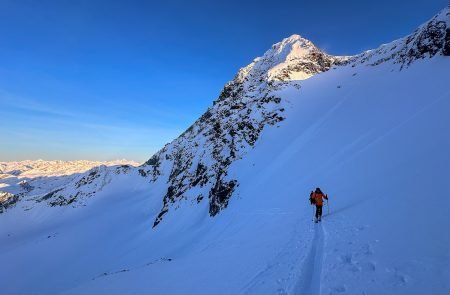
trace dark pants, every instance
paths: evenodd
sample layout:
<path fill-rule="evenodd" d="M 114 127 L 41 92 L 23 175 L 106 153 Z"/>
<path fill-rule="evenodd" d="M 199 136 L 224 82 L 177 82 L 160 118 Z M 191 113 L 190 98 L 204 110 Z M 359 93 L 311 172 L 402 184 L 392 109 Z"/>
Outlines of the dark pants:
<path fill-rule="evenodd" d="M 321 219 L 322 213 L 322 205 L 316 205 L 316 215 L 315 213 L 316 219 Z"/>

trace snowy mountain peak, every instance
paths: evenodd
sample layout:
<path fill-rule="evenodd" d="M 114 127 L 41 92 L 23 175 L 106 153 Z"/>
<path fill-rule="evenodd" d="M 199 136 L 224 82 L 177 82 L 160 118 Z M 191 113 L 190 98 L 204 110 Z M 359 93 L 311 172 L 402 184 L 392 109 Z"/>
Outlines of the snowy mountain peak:
<path fill-rule="evenodd" d="M 298 40 L 302 40 L 309 41 L 298 34 L 292 34 L 291 36 L 284 39 L 282 40 L 290 40 L 294 42 Z"/>
<path fill-rule="evenodd" d="M 328 70 L 333 64 L 337 64 L 346 60 L 346 57 L 331 56 L 323 52 L 310 41 L 298 35 L 295 34 L 273 45 L 269 50 L 265 52 L 263 56 L 257 58 L 250 64 L 240 70 L 236 78 L 240 81 L 251 80 L 254 76 L 263 77 L 268 81 L 279 81 L 302 80 L 306 79 L 315 74 Z"/>
<path fill-rule="evenodd" d="M 285 56 L 286 59 L 290 56 L 296 56 L 301 57 L 306 55 L 312 50 L 320 50 L 309 40 L 304 38 L 297 34 L 294 34 L 289 37 L 284 39 L 280 42 L 277 43 L 272 46 L 272 49 L 276 49 L 275 54 L 281 55 L 281 57 Z M 270 50 L 266 52 L 270 54 Z"/>

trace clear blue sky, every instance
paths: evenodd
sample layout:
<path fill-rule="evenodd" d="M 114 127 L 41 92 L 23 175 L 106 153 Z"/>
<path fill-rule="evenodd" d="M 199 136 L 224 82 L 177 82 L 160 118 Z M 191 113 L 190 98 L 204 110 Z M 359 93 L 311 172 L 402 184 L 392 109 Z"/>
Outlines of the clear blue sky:
<path fill-rule="evenodd" d="M 84 159 L 105 160 L 124 158 L 144 161 L 167 142 L 177 136 L 200 116 L 218 95 L 224 84 L 234 76 L 238 69 L 264 53 L 272 44 L 295 33 L 304 36 L 329 53 L 339 55 L 355 54 L 411 33 L 417 26 L 426 21 L 448 4 L 448 0 L 370 1 L 323 0 L 319 1 L 247 1 L 243 0 L 187 1 L 168 0 L 162 1 L 95 1 L 46 1 L 0 0 L 0 161 L 31 159 Z"/>

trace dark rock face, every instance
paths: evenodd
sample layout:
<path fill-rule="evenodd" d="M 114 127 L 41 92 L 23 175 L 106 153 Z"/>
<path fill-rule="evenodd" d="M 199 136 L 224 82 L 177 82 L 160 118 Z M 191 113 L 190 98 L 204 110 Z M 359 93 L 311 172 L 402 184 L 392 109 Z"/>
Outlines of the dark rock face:
<path fill-rule="evenodd" d="M 444 46 L 445 42 L 445 38 L 447 27 L 446 22 L 442 21 L 434 21 L 428 23 L 423 29 L 408 37 L 405 44 L 410 45 L 410 49 L 405 52 L 407 53 L 402 53 L 400 57 L 405 63 L 409 64 L 416 59 L 425 58 L 425 56 L 432 57 L 442 50 Z"/>
<path fill-rule="evenodd" d="M 6 192 L 0 192 L 0 213 L 2 213 L 5 211 L 9 208 L 13 207 L 19 200 L 19 196 Z"/>
<path fill-rule="evenodd" d="M 26 180 L 21 180 L 23 181 L 20 181 L 19 185 L 21 186 L 23 190 L 27 192 L 31 192 L 34 188 L 33 186 L 29 184 Z"/>
<path fill-rule="evenodd" d="M 48 203 L 53 207 L 58 206 L 64 206 L 69 205 L 73 203 L 77 200 L 77 198 L 80 193 L 81 192 L 77 192 L 74 196 L 66 197 L 61 195 L 59 196 L 55 199 Z"/>
<path fill-rule="evenodd" d="M 129 165 L 120 165 L 116 167 L 115 168 L 115 173 L 118 174 L 126 174 L 133 168 Z"/>
<path fill-rule="evenodd" d="M 87 176 L 83 176 L 80 180 L 75 183 L 75 187 L 77 188 L 81 188 L 79 187 L 92 183 L 96 178 L 100 177 L 100 175 L 97 170 L 96 172 L 95 170 L 90 172 L 89 173 Z"/>
<path fill-rule="evenodd" d="M 283 120 L 282 112 L 285 110 L 278 106 L 281 98 L 265 94 L 260 97 L 256 96 L 244 96 L 244 91 L 239 91 L 240 83 L 234 83 L 233 88 L 229 85 L 225 87 L 219 98 L 210 109 L 175 141 L 163 149 L 147 163 L 152 163 L 149 170 L 156 182 L 161 173 L 160 166 L 172 165 L 168 177 L 168 188 L 163 200 L 163 208 L 154 223 L 154 227 L 161 221 L 164 214 L 168 212 L 170 204 L 174 203 L 178 200 L 183 198 L 188 191 L 196 187 L 200 188 L 207 187 L 202 194 L 196 196 L 197 202 L 201 201 L 207 193 L 210 204 L 210 215 L 214 216 L 222 209 L 226 207 L 237 180 L 229 181 L 225 180 L 228 168 L 233 162 L 241 157 L 245 149 L 254 145 L 266 125 L 274 125 Z M 163 164 L 157 159 L 165 159 Z M 269 109 L 269 105 L 273 107 Z"/>
<path fill-rule="evenodd" d="M 74 195 L 68 194 L 64 194 L 62 187 L 61 189 L 57 189 L 48 193 L 41 197 L 36 199 L 36 203 L 37 202 L 47 201 L 50 206 L 52 207 L 69 205 L 77 201 L 77 198 L 80 193 L 81 192 L 78 192 Z"/>
<path fill-rule="evenodd" d="M 57 193 L 63 189 L 58 189 L 53 191 L 52 191 L 37 199 L 36 201 L 39 202 L 45 201 L 50 199 L 54 197 L 56 193 Z"/>
<path fill-rule="evenodd" d="M 443 55 L 446 56 L 450 56 L 450 28 L 447 28 L 446 31 L 445 42 L 444 40 Z"/>
<path fill-rule="evenodd" d="M 223 181 L 216 182 L 216 187 L 211 189 L 209 198 L 210 202 L 209 212 L 212 217 L 219 213 L 222 209 L 227 207 L 228 201 L 232 194 L 236 185 L 237 185 L 237 180 L 233 180 L 228 182 L 221 182 Z"/>

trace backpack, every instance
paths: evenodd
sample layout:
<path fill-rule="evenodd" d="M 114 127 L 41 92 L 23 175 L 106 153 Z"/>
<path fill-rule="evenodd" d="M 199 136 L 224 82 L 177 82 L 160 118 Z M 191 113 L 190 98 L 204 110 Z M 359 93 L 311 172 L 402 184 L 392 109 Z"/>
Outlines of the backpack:
<path fill-rule="evenodd" d="M 314 194 L 315 193 L 311 193 L 310 196 L 309 200 L 310 200 L 311 205 L 315 204 L 315 198 L 313 198 Z"/>

